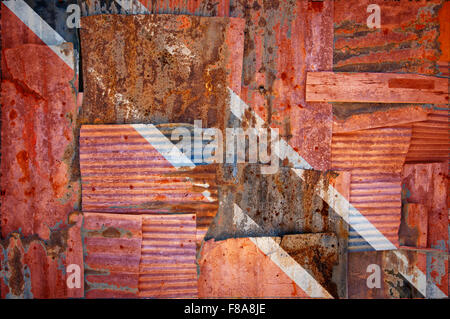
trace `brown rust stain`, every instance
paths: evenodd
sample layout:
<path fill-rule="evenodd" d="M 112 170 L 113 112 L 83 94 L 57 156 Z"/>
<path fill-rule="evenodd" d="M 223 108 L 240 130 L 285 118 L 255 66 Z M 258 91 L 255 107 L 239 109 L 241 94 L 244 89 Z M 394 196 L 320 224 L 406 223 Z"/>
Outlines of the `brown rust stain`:
<path fill-rule="evenodd" d="M 422 89 L 429 90 L 434 89 L 436 83 L 432 80 L 420 80 L 412 79 L 392 78 L 394 79 L 389 79 L 388 83 L 388 87 L 391 88 L 399 88 L 418 89 Z"/>

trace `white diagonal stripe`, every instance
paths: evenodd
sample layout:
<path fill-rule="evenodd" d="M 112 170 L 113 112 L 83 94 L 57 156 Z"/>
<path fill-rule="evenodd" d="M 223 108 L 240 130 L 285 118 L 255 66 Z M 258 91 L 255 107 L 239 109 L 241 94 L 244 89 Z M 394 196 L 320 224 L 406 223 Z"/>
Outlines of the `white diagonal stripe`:
<path fill-rule="evenodd" d="M 176 168 L 185 167 L 194 168 L 195 164 L 180 151 L 169 139 L 160 132 L 158 128 L 151 124 L 131 124 L 130 126 L 134 128 L 142 137 L 146 139 L 148 143 L 152 145 L 160 154 Z"/>
<path fill-rule="evenodd" d="M 66 41 L 63 37 L 47 24 L 26 2 L 22 0 L 8 0 L 8 1 L 1 2 L 12 11 L 22 22 L 46 44 L 56 54 L 72 69 L 74 69 L 74 62 L 71 58 L 70 59 L 71 55 L 67 56 L 56 46 L 68 41 Z"/>
<path fill-rule="evenodd" d="M 313 276 L 312 276 L 300 265 L 277 243 L 271 237 L 251 237 L 250 240 L 266 255 L 291 279 L 304 291 L 311 297 L 316 298 L 333 298 L 317 281 Z M 247 215 L 245 215 L 241 208 L 238 205 L 234 204 L 234 213 L 233 220 L 236 224 L 245 228 L 260 228 L 258 224 Z"/>
<path fill-rule="evenodd" d="M 316 192 L 326 203 L 350 225 L 376 250 L 382 250 L 397 249 L 372 223 L 355 208 L 349 203 L 347 199 L 343 196 L 330 184 L 325 192 L 324 187 L 317 187 Z M 306 178 L 303 177 L 304 169 L 313 169 L 286 141 L 280 139 L 280 144 L 278 156 L 282 160 L 286 158 L 294 165 L 293 171 L 303 180 Z M 250 112 L 256 118 L 256 127 L 259 128 L 263 126 L 264 122 L 234 91 L 228 88 L 230 93 L 231 112 L 239 119 L 242 120 L 245 112 Z M 356 217 L 363 222 L 354 225 L 349 222 L 349 213 L 350 209 L 352 214 L 352 218 Z M 377 236 L 368 236 L 369 233 Z"/>
<path fill-rule="evenodd" d="M 142 14 L 149 13 L 148 9 L 138 0 L 114 0 L 129 14 Z"/>

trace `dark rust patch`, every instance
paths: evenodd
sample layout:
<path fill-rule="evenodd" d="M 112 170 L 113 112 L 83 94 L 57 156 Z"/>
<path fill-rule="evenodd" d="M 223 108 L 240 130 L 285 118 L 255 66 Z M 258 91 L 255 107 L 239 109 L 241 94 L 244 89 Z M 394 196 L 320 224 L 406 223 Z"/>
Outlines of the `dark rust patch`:
<path fill-rule="evenodd" d="M 429 90 L 434 89 L 436 83 L 432 80 L 426 80 L 408 79 L 396 78 L 394 79 L 389 79 L 388 84 L 389 88 L 399 88 L 420 89 L 425 89 Z"/>

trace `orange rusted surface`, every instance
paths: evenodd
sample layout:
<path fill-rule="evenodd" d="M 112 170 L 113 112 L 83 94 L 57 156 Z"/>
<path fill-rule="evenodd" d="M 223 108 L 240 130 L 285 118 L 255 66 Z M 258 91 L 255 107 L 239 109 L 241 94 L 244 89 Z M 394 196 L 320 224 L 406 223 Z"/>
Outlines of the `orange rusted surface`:
<path fill-rule="evenodd" d="M 442 106 L 429 110 L 426 120 L 418 122 L 412 124 L 412 132 L 411 143 L 406 158 L 407 163 L 447 162 L 450 158 L 449 152 L 450 146 L 450 139 L 449 110 L 448 106 Z"/>
<path fill-rule="evenodd" d="M 84 123 L 170 123 L 177 122 L 193 124 L 194 120 L 202 120 L 204 126 L 224 128 L 229 115 L 229 87 L 239 94 L 240 90 L 241 67 L 243 44 L 243 20 L 235 18 L 208 18 L 178 15 L 96 15 L 82 18 L 81 39 L 82 46 L 84 87 L 83 116 Z"/>
<path fill-rule="evenodd" d="M 269 257 L 259 250 L 249 238 L 239 238 L 216 242 L 214 240 L 206 241 L 202 249 L 201 256 L 199 261 L 200 269 L 200 274 L 198 283 L 199 295 L 200 298 L 236 298 L 243 297 L 266 298 L 306 298 L 309 296 L 305 292 L 276 265 L 271 261 Z"/>
<path fill-rule="evenodd" d="M 231 9 L 231 15 L 245 18 L 246 22 L 245 37 L 242 98 L 269 126 L 279 129 L 282 137 L 315 169 L 324 170 L 330 168 L 331 116 L 331 106 L 326 103 L 305 103 L 305 92 L 306 71 L 324 71 L 332 69 L 333 27 L 333 1 L 311 2 L 302 0 L 294 1 L 265 1 L 260 0 L 249 2 L 235 2 Z M 242 127 L 251 126 L 251 122 L 243 121 Z"/>
<path fill-rule="evenodd" d="M 154 146 L 169 148 L 173 147 L 169 139 L 164 142 L 157 136 L 150 137 L 150 142 L 130 125 L 85 125 L 81 127 L 80 140 L 80 162 L 82 181 L 83 210 L 95 212 L 128 213 L 194 213 L 197 217 L 197 225 L 198 241 L 202 240 L 218 209 L 216 174 L 216 165 L 202 165 L 192 168 L 187 167 L 181 168 L 174 167 Z M 159 131 L 171 137 L 170 130 L 180 126 L 174 125 L 159 126 Z"/>
<path fill-rule="evenodd" d="M 66 219 L 67 215 L 79 206 L 79 191 L 78 170 L 76 164 L 76 131 L 77 111 L 73 84 L 74 72 L 45 45 L 27 44 L 22 46 L 3 50 L 2 55 L 5 66 L 2 83 L 2 156 L 1 169 L 2 173 L 1 222 L 3 236 L 20 229 L 25 236 L 36 234 L 45 239 L 49 239 L 49 228 Z M 64 44 L 56 48 L 68 56 L 72 56 L 72 44 Z"/>

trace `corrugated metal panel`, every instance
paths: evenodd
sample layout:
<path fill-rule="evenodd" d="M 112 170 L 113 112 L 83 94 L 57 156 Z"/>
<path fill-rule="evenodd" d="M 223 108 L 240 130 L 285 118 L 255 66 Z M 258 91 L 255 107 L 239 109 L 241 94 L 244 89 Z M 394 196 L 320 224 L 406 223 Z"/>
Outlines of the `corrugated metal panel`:
<path fill-rule="evenodd" d="M 143 135 L 130 125 L 82 125 L 80 136 L 80 163 L 82 178 L 83 209 L 87 211 L 126 213 L 195 213 L 197 217 L 197 229 L 199 242 L 203 238 L 217 212 L 218 206 L 216 176 L 216 165 L 199 165 L 195 167 L 176 168 L 160 152 L 169 151 L 175 146 L 169 140 L 172 129 L 183 127 L 188 128 L 190 126 L 175 125 L 160 125 L 154 132 Z M 188 166 L 191 160 L 187 159 L 183 166 Z"/>
<path fill-rule="evenodd" d="M 397 233 L 400 225 L 401 209 L 401 178 L 400 174 L 409 144 L 411 133 L 411 128 L 407 126 L 401 127 L 400 126 L 366 130 L 348 133 L 339 133 L 333 134 L 332 149 L 332 169 L 339 171 L 351 171 L 350 203 L 358 210 L 387 238 L 394 244 L 398 246 L 398 238 Z M 370 246 L 352 228 L 350 234 L 349 249 L 353 251 L 360 250 L 371 250 Z M 361 222 L 350 213 L 349 222 L 350 226 Z"/>
<path fill-rule="evenodd" d="M 143 216 L 142 223 L 142 245 L 139 280 L 139 296 L 146 298 L 197 298 L 197 292 L 196 238 L 196 224 L 195 215 L 191 214 L 183 215 L 163 215 Z"/>
<path fill-rule="evenodd" d="M 177 122 L 193 124 L 194 120 L 202 120 L 204 126 L 224 128 L 228 119 L 229 101 L 228 86 L 239 94 L 242 67 L 243 33 L 243 20 L 235 18 L 210 18 L 176 15 L 96 15 L 82 18 L 80 34 L 83 47 L 83 76 L 85 89 L 83 108 L 83 123 L 170 123 Z"/>
<path fill-rule="evenodd" d="M 84 212 L 84 222 L 82 231 L 83 237 L 85 276 L 85 296 L 88 298 L 136 298 L 138 295 L 138 287 L 140 268 L 142 237 L 142 217 L 139 215 L 125 215 L 94 213 Z"/>
<path fill-rule="evenodd" d="M 302 0 L 294 1 L 278 1 L 274 2 L 258 0 L 248 3 L 234 0 L 231 6 L 231 15 L 242 17 L 246 19 L 242 98 L 269 126 L 279 129 L 281 135 L 314 169 L 327 170 L 330 166 L 331 116 L 331 106 L 326 103 L 306 103 L 304 90 L 306 78 L 306 71 L 332 70 L 333 1 L 311 2 Z M 243 121 L 243 128 L 250 124 Z"/>
<path fill-rule="evenodd" d="M 312 294 L 306 287 L 300 288 L 301 282 L 309 284 L 311 291 L 313 286 L 311 279 L 299 272 L 304 268 L 314 276 L 317 283 L 325 285 L 324 289 L 331 289 L 330 282 L 325 278 L 331 274 L 327 265 L 331 267 L 337 259 L 336 245 L 336 238 L 328 234 L 302 234 L 271 238 L 267 237 L 251 238 L 235 238 L 217 242 L 213 240 L 205 242 L 199 262 L 200 267 L 199 288 L 199 297 L 206 298 L 237 298 L 241 297 L 268 298 L 308 298 Z M 285 255 L 278 264 L 273 256 L 277 254 L 275 249 L 268 254 L 261 250 L 260 244 L 270 240 L 283 250 Z M 288 267 L 291 257 L 300 265 L 297 272 L 290 273 L 283 267 L 284 263 Z M 297 269 L 295 266 L 290 269 Z M 293 280 L 294 276 L 298 281 Z"/>
<path fill-rule="evenodd" d="M 365 72 L 404 72 L 420 74 L 438 74 L 437 62 L 443 53 L 440 49 L 439 38 L 439 22 L 438 17 L 443 1 L 439 0 L 425 1 L 409 1 L 405 4 L 401 4 L 395 1 L 371 0 L 360 1 L 356 0 L 336 0 L 334 7 L 334 71 Z M 380 7 L 381 15 L 381 29 L 369 28 L 366 21 L 370 13 L 366 13 L 369 4 L 376 4 Z"/>
<path fill-rule="evenodd" d="M 412 134 L 411 143 L 407 154 L 406 161 L 407 163 L 428 162 L 448 162 L 450 158 L 449 156 L 450 144 L 450 109 L 444 106 L 444 107 L 434 109 L 427 115 L 427 120 L 415 123 L 412 126 Z"/>
<path fill-rule="evenodd" d="M 2 160 L 1 164 L 2 178 L 1 213 L 2 234 L 5 238 L 9 232 L 20 229 L 25 236 L 37 234 L 44 239 L 49 239 L 49 226 L 53 227 L 66 219 L 68 214 L 79 207 L 79 186 L 76 156 L 76 129 L 77 109 L 75 103 L 75 96 L 71 82 L 74 78 L 74 71 L 55 55 L 48 46 L 28 44 L 22 46 L 4 50 L 2 54 L 6 69 L 2 76 Z M 72 44 L 64 44 L 55 48 L 65 55 L 73 58 Z"/>

